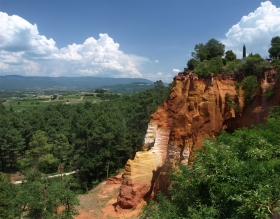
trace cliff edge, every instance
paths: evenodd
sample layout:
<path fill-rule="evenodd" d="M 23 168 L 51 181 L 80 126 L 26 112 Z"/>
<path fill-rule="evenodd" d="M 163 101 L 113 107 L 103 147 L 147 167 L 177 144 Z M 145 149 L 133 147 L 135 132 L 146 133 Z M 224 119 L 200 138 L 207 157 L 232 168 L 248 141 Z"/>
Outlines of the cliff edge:
<path fill-rule="evenodd" d="M 186 165 L 193 162 L 194 157 L 193 150 L 201 148 L 203 139 L 210 137 L 217 137 L 222 130 L 233 132 L 236 128 L 264 123 L 273 106 L 280 104 L 280 83 L 276 81 L 276 73 L 273 67 L 264 69 L 263 78 L 258 81 L 259 85 L 259 89 L 257 93 L 248 105 L 244 106 L 243 89 L 235 84 L 238 80 L 230 76 L 223 77 L 212 75 L 207 78 L 201 79 L 194 75 L 192 71 L 181 72 L 174 78 L 169 96 L 151 117 L 148 126 L 147 133 L 144 140 L 143 150 L 136 153 L 135 158 L 127 161 L 120 191 L 117 202 L 121 208 L 130 208 L 134 207 L 144 199 L 146 200 L 152 197 L 160 190 L 164 192 L 168 186 L 168 171 L 179 163 Z M 274 86 L 275 94 L 269 99 L 264 93 L 270 86 Z"/>

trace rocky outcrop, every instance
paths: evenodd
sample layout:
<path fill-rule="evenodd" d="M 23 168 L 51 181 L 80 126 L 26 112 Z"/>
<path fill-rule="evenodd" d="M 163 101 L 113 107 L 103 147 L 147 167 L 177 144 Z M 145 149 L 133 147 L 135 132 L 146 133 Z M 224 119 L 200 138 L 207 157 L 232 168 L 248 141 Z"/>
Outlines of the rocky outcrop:
<path fill-rule="evenodd" d="M 169 169 L 175 166 L 179 163 L 185 164 L 192 163 L 194 158 L 193 149 L 201 148 L 203 139 L 207 137 L 217 137 L 222 130 L 231 132 L 240 127 L 264 122 L 266 117 L 271 109 L 272 105 L 279 104 L 280 96 L 280 92 L 274 95 L 274 99 L 269 100 L 262 95 L 268 87 L 274 85 L 275 81 L 275 73 L 273 68 L 264 70 L 264 79 L 259 81 L 260 86 L 258 93 L 249 106 L 244 107 L 243 92 L 241 88 L 236 88 L 234 79 L 230 76 L 224 77 L 220 77 L 213 75 L 206 79 L 199 79 L 190 71 L 178 74 L 174 79 L 169 97 L 158 109 L 155 113 L 151 115 L 142 151 L 137 152 L 134 159 L 127 162 L 123 176 L 123 180 L 117 203 L 123 208 L 130 208 L 135 206 L 142 200 L 153 196 L 158 190 L 165 191 L 168 186 L 167 178 Z M 279 83 L 275 85 L 279 87 Z"/>
<path fill-rule="evenodd" d="M 120 189 L 120 193 L 118 199 L 118 204 L 123 208 L 130 208 L 136 206 L 143 198 L 151 196 L 153 192 L 154 185 L 160 170 L 160 167 L 164 164 L 166 156 L 168 141 L 169 137 L 170 129 L 166 127 L 159 127 L 159 120 L 151 120 L 147 132 L 145 139 L 145 148 L 141 151 L 137 152 L 133 160 L 128 160 L 125 167 L 125 172 L 123 175 L 123 183 Z"/>

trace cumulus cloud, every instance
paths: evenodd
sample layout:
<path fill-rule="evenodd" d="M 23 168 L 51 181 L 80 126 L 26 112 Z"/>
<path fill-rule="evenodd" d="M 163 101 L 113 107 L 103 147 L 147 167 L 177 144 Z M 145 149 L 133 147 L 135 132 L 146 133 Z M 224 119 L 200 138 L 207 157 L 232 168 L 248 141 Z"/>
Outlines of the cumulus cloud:
<path fill-rule="evenodd" d="M 247 53 L 259 53 L 262 57 L 268 56 L 268 50 L 270 47 L 270 42 L 273 37 L 280 35 L 280 8 L 275 7 L 270 1 L 266 1 L 261 3 L 259 7 L 254 11 L 245 16 L 243 16 L 239 22 L 231 27 L 226 34 L 226 38 L 221 40 L 226 46 L 226 50 L 233 50 L 237 55 L 240 59 L 242 56 L 242 52 L 243 44 L 245 44 Z"/>
<path fill-rule="evenodd" d="M 165 73 L 160 71 L 159 72 L 152 74 L 144 74 L 143 77 L 153 81 L 163 80 L 161 81 L 168 83 L 172 82 L 174 75 L 169 73 Z"/>
<path fill-rule="evenodd" d="M 19 52 L 24 51 L 26 55 L 43 55 L 46 57 L 51 53 L 56 51 L 57 49 L 55 45 L 55 41 L 52 39 L 48 39 L 44 36 L 40 35 L 39 34 L 36 23 L 33 25 L 24 19 L 16 15 L 9 16 L 8 14 L 1 12 L 0 13 L 1 39 L 0 48 L 1 50 L 13 52 Z"/>
<path fill-rule="evenodd" d="M 25 70 L 26 75 L 31 76 L 40 76 L 42 72 L 40 70 L 40 65 L 37 63 L 33 61 L 25 61 L 25 63 L 23 67 L 24 72 Z"/>
<path fill-rule="evenodd" d="M 154 63 L 159 63 L 159 61 L 157 60 L 155 60 Z"/>
<path fill-rule="evenodd" d="M 72 44 L 62 48 L 57 48 L 55 42 L 52 38 L 48 39 L 44 36 L 40 35 L 36 24 L 33 25 L 24 19 L 16 15 L 10 16 L 6 13 L 0 12 L 0 24 L 1 28 L 0 49 L 0 57 L 1 63 L 0 67 L 2 76 L 11 72 L 21 74 L 23 70 L 26 75 L 74 76 L 83 75 L 91 76 L 130 77 L 142 77 L 142 73 L 138 70 L 143 63 L 149 61 L 147 58 L 134 55 L 126 54 L 118 48 L 121 46 L 113 40 L 108 34 L 99 34 L 99 40 L 91 37 L 85 40 L 83 44 Z"/>
<path fill-rule="evenodd" d="M 176 73 L 180 72 L 180 70 L 179 69 L 173 68 L 173 70 L 172 71 Z"/>

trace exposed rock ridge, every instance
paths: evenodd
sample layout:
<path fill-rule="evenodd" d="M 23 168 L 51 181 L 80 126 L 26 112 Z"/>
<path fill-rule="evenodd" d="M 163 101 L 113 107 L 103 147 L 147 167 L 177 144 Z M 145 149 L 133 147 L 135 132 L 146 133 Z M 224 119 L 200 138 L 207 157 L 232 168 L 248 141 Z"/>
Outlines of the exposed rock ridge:
<path fill-rule="evenodd" d="M 213 75 L 206 79 L 200 79 L 190 71 L 178 74 L 174 79 L 169 96 L 158 109 L 155 113 L 151 115 L 142 151 L 137 152 L 134 159 L 127 162 L 123 176 L 123 181 L 118 199 L 118 204 L 123 208 L 130 208 L 135 206 L 142 200 L 150 197 L 159 190 L 165 191 L 168 185 L 167 180 L 169 169 L 179 163 L 186 164 L 193 162 L 194 157 L 192 152 L 194 148 L 201 148 L 201 141 L 207 137 L 217 137 L 222 130 L 233 131 L 237 128 L 263 122 L 271 109 L 270 106 L 280 103 L 280 92 L 276 93 L 273 99 L 269 101 L 262 95 L 268 86 L 274 85 L 275 81 L 275 72 L 273 68 L 264 70 L 264 79 L 259 81 L 260 86 L 258 93 L 249 106 L 244 107 L 243 92 L 240 88 L 236 89 L 234 77 L 228 76 L 223 78 Z M 279 87 L 278 83 L 275 87 Z"/>

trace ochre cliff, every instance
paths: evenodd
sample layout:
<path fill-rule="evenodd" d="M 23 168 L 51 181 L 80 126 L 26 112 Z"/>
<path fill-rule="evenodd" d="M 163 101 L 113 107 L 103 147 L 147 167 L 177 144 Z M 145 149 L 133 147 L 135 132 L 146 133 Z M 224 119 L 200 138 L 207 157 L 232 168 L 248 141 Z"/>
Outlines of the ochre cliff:
<path fill-rule="evenodd" d="M 230 76 L 224 77 L 214 76 L 204 79 L 200 79 L 190 71 L 178 74 L 174 79 L 169 96 L 158 109 L 155 113 L 151 115 L 150 120 L 144 142 L 143 150 L 136 153 L 135 158 L 127 161 L 123 176 L 123 180 L 118 199 L 118 205 L 123 208 L 131 208 L 136 206 L 141 200 L 150 198 L 159 190 L 165 191 L 168 186 L 168 171 L 178 163 L 187 164 L 193 162 L 194 157 L 192 151 L 197 148 L 202 148 L 201 142 L 207 137 L 217 137 L 222 130 L 233 132 L 237 127 L 249 126 L 264 122 L 270 111 L 272 106 L 280 103 L 280 94 L 279 83 L 275 83 L 275 72 L 273 68 L 264 69 L 263 79 L 259 79 L 259 89 L 257 94 L 248 106 L 244 107 L 243 92 L 241 88 L 236 89 L 235 80 Z M 277 91 L 273 99 L 268 100 L 263 94 L 269 86 L 275 86 Z"/>

